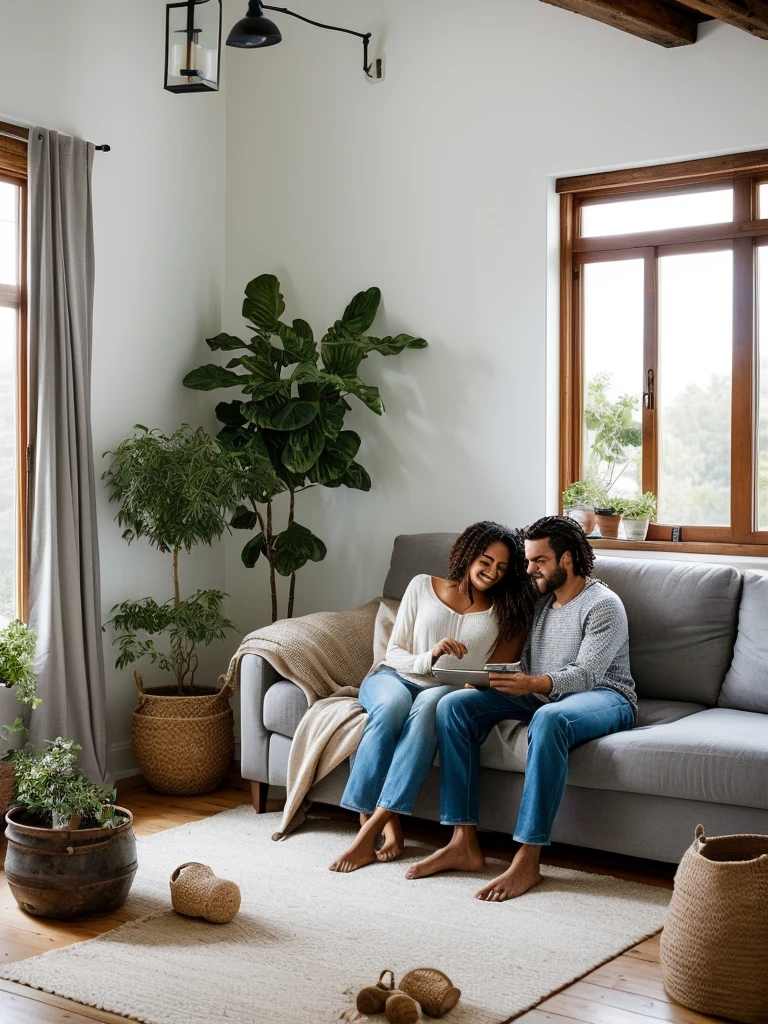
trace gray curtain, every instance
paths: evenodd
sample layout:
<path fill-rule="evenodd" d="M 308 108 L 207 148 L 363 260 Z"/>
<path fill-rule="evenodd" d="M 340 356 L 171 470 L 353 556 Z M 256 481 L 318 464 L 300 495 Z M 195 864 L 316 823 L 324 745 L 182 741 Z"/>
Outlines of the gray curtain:
<path fill-rule="evenodd" d="M 36 127 L 29 132 L 29 369 L 31 469 L 29 502 L 30 592 L 30 625 L 38 634 L 37 680 L 42 703 L 30 718 L 30 739 L 37 748 L 59 735 L 81 743 L 80 764 L 94 782 L 106 776 L 106 736 L 104 666 L 100 626 L 100 584 L 90 410 L 94 266 L 91 179 L 94 145 Z"/>

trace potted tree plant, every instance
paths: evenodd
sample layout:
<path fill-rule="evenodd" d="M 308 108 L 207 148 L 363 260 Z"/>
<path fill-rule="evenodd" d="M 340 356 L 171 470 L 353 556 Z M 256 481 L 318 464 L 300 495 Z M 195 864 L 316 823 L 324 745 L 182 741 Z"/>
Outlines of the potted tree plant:
<path fill-rule="evenodd" d="M 148 783 L 161 792 L 173 794 L 205 793 L 217 787 L 223 778 L 235 752 L 230 690 L 197 684 L 198 648 L 223 639 L 234 626 L 221 610 L 226 594 L 214 589 L 200 590 L 182 599 L 179 574 L 179 555 L 199 544 L 210 544 L 227 529 L 227 516 L 237 504 L 240 482 L 237 460 L 206 432 L 185 424 L 169 436 L 139 425 L 110 455 L 110 466 L 104 474 L 112 501 L 120 503 L 116 518 L 128 543 L 140 538 L 172 558 L 173 595 L 160 603 L 149 596 L 113 606 L 108 624 L 118 633 L 113 642 L 120 649 L 115 666 L 122 668 L 143 660 L 173 678 L 173 684 L 145 687 L 140 672 L 133 672 L 140 693 L 133 716 L 132 741 L 133 753 Z"/>
<path fill-rule="evenodd" d="M 648 491 L 636 498 L 621 499 L 620 504 L 623 520 L 624 535 L 627 540 L 645 540 L 648 530 L 650 521 L 655 518 L 657 510 L 657 501 L 653 492 Z"/>
<path fill-rule="evenodd" d="M 18 619 L 12 621 L 0 630 L 0 695 L 3 707 L 3 718 L 13 716 L 10 722 L 2 725 L 0 746 L 0 813 L 4 813 L 12 798 L 14 790 L 13 766 L 10 760 L 10 749 L 27 731 L 20 713 L 24 707 L 33 710 L 41 703 L 36 693 L 36 684 L 33 667 L 36 649 L 36 634 L 24 623 Z M 12 696 L 16 700 L 7 700 Z M 18 709 L 12 707 L 15 703 Z"/>
<path fill-rule="evenodd" d="M 592 479 L 574 482 L 562 492 L 563 513 L 581 524 L 586 534 L 590 534 L 594 530 L 596 523 L 594 507 L 595 503 L 595 497 L 599 491 L 599 487 L 596 481 Z"/>
<path fill-rule="evenodd" d="M 8 843 L 5 869 L 10 889 L 22 909 L 35 916 L 61 918 L 110 913 L 125 902 L 136 870 L 136 854 L 131 811 L 114 805 L 115 791 L 90 782 L 78 767 L 76 750 L 82 749 L 74 741 L 58 737 L 43 751 L 14 751 L 12 758 L 16 780 L 16 803 L 5 815 Z"/>
<path fill-rule="evenodd" d="M 295 519 L 296 495 L 312 486 L 345 487 L 369 491 L 372 479 L 356 458 L 362 440 L 356 432 L 343 429 L 351 397 L 379 416 L 385 411 L 378 388 L 365 383 L 360 376 L 360 364 L 372 353 L 389 356 L 428 346 L 426 340 L 406 334 L 381 338 L 368 335 L 381 301 L 380 289 L 373 287 L 354 296 L 342 315 L 317 342 L 308 322 L 296 318 L 290 325 L 280 319 L 286 307 L 277 277 L 266 273 L 247 283 L 242 311 L 252 337 L 246 341 L 226 333 L 207 340 L 210 349 L 234 354 L 226 366 L 207 364 L 190 371 L 183 380 L 185 386 L 202 392 L 234 387 L 241 393 L 233 402 L 220 402 L 214 411 L 222 426 L 218 439 L 238 455 L 248 483 L 230 525 L 253 534 L 241 549 L 244 566 L 253 568 L 262 554 L 268 565 L 273 622 L 278 618 L 276 575 L 289 578 L 287 617 L 293 614 L 296 572 L 309 561 L 321 561 L 326 555 L 325 543 Z M 280 493 L 288 496 L 287 522 L 281 527 L 276 518 L 274 500 Z"/>

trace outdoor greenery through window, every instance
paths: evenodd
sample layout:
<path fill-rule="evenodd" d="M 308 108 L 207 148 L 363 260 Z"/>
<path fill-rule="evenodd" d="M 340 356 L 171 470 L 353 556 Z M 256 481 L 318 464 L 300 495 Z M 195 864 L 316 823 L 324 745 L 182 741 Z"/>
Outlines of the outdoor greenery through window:
<path fill-rule="evenodd" d="M 22 424 L 22 396 L 24 367 L 22 336 L 24 320 L 24 269 L 22 236 L 25 178 L 19 167 L 19 143 L 9 145 L 0 137 L 0 627 L 23 612 L 23 560 L 20 555 L 22 547 L 23 497 L 23 484 L 21 451 L 26 441 Z"/>
<path fill-rule="evenodd" d="M 658 499 L 657 523 L 648 538 L 670 542 L 673 527 L 682 527 L 681 540 L 695 543 L 768 545 L 768 152 L 558 180 L 562 206 L 562 315 L 561 490 L 578 480 L 590 481 L 606 499 L 633 498 L 651 490 Z"/>

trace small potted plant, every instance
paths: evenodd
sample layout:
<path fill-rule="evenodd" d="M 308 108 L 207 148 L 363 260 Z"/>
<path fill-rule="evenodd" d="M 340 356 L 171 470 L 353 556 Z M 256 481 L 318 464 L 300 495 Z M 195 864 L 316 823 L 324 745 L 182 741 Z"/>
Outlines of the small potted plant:
<path fill-rule="evenodd" d="M 621 499 L 620 507 L 622 514 L 625 539 L 634 541 L 646 539 L 650 521 L 655 518 L 657 511 L 657 501 L 653 492 L 648 491 L 638 497 Z"/>
<path fill-rule="evenodd" d="M 8 843 L 5 869 L 10 888 L 20 907 L 34 916 L 61 918 L 110 913 L 125 902 L 136 870 L 136 854 L 131 811 L 114 805 L 115 791 L 90 782 L 78 766 L 76 752 L 82 748 L 72 740 L 57 737 L 44 751 L 14 751 L 11 756 L 16 780 L 16 801 L 5 817 Z"/>
<path fill-rule="evenodd" d="M 9 706 L 8 715 L 14 716 L 10 722 L 2 725 L 0 737 L 0 814 L 4 812 L 11 801 L 14 792 L 13 767 L 10 761 L 10 747 L 17 746 L 27 731 L 20 711 L 25 708 L 33 710 L 41 703 L 36 693 L 36 683 L 33 668 L 36 649 L 36 634 L 24 623 L 18 619 L 12 621 L 0 630 L 0 695 L 3 699 L 3 719 L 5 715 L 5 708 Z M 13 707 L 14 701 L 5 698 L 13 696 L 18 708 Z"/>
<path fill-rule="evenodd" d="M 615 497 L 609 497 L 605 488 L 598 488 L 595 494 L 595 514 L 597 527 L 602 538 L 611 539 L 617 539 L 622 516 L 622 499 Z"/>
<path fill-rule="evenodd" d="M 186 424 L 169 436 L 139 425 L 110 455 L 112 463 L 104 474 L 112 500 L 120 504 L 116 518 L 128 543 L 143 536 L 151 546 L 172 557 L 173 595 L 162 603 L 151 597 L 125 601 L 111 608 L 112 618 L 105 624 L 116 630 L 117 668 L 123 668 L 143 660 L 172 678 L 173 684 L 145 687 L 140 672 L 133 671 L 140 694 L 133 714 L 132 745 L 134 755 L 147 783 L 162 793 L 186 795 L 208 792 L 220 784 L 234 755 L 234 732 L 229 690 L 202 686 L 195 681 L 198 662 L 197 648 L 225 639 L 228 630 L 235 628 L 221 609 L 227 595 L 217 590 L 200 590 L 185 599 L 180 596 L 179 555 L 200 543 L 209 545 L 227 529 L 227 519 L 239 499 L 240 471 L 236 456 L 225 451 L 217 439 Z"/>
<path fill-rule="evenodd" d="M 580 523 L 586 534 L 590 534 L 594 530 L 596 523 L 594 507 L 596 496 L 599 492 L 599 486 L 596 481 L 589 479 L 582 481 L 575 481 L 562 492 L 562 501 L 564 514 Z"/>

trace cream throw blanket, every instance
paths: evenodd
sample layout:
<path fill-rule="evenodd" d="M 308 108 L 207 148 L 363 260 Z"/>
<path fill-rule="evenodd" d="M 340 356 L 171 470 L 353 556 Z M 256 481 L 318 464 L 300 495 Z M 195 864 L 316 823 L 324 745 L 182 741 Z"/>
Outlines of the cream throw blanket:
<path fill-rule="evenodd" d="M 310 789 L 356 750 L 367 721 L 367 715 L 356 698 L 363 678 L 383 662 L 399 602 L 378 598 L 358 608 L 344 612 L 320 612 L 294 619 L 282 620 L 247 635 L 231 660 L 225 679 L 232 683 L 244 654 L 260 655 L 286 679 L 294 683 L 306 694 L 310 709 L 301 721 L 293 740 L 289 757 L 286 802 L 280 829 L 272 838 L 281 839 L 303 824 L 309 805 L 304 800 Z"/>

